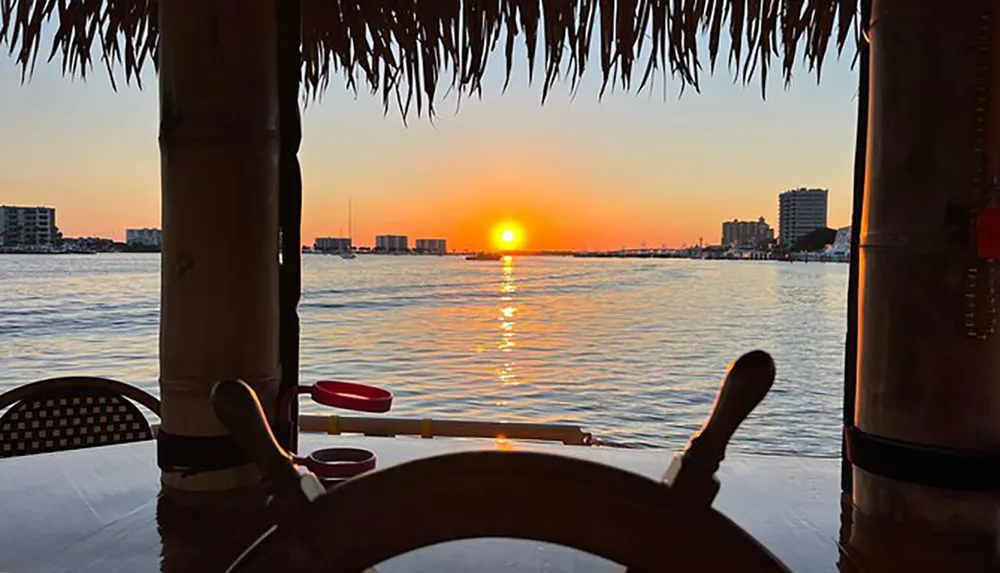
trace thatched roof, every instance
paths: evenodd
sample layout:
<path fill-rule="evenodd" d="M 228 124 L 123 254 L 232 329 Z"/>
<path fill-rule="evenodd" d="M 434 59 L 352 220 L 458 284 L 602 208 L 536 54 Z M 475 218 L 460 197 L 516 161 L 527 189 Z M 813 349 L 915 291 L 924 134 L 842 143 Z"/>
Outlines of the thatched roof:
<path fill-rule="evenodd" d="M 381 95 L 386 106 L 396 97 L 404 114 L 413 100 L 418 109 L 432 107 L 444 87 L 453 87 L 461 93 L 478 93 L 487 64 L 501 48 L 509 80 L 515 44 L 523 41 L 530 69 L 534 67 L 538 44 L 543 49 L 543 100 L 555 80 L 565 74 L 574 85 L 592 65 L 588 57 L 596 43 L 603 85 L 643 89 L 654 72 L 668 72 L 696 90 L 704 63 L 714 70 L 717 58 L 728 43 L 728 64 L 734 75 L 745 83 L 759 77 L 763 89 L 770 69 L 777 63 L 787 83 L 800 61 L 818 75 L 832 40 L 839 54 L 849 39 L 859 37 L 855 24 L 858 0 L 301 0 L 305 90 L 313 96 L 323 91 L 336 71 L 342 74 L 353 90 L 363 85 Z M 47 59 L 61 60 L 63 72 L 83 76 L 98 57 L 114 80 L 114 71 L 122 67 L 127 81 L 138 81 L 144 64 L 157 58 L 157 0 L 0 0 L 0 44 L 6 43 L 24 72 L 30 73 L 41 46 L 43 24 L 53 20 L 54 37 Z M 708 54 L 700 53 L 698 39 L 708 38 Z"/>

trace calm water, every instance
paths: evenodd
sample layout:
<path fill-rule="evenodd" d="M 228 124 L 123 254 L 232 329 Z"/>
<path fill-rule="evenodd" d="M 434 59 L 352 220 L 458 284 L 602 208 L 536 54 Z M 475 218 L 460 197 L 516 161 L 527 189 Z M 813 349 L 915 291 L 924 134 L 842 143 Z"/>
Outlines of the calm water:
<path fill-rule="evenodd" d="M 760 347 L 775 355 L 779 377 L 770 395 L 734 439 L 733 450 L 823 456 L 838 456 L 847 272 L 847 265 L 671 260 L 591 260 L 567 258 L 520 258 L 507 262 L 470 262 L 459 258 L 362 256 L 352 262 L 329 256 L 305 256 L 302 308 L 302 381 L 336 378 L 380 385 L 395 392 L 393 415 L 578 423 L 603 438 L 641 447 L 679 447 L 706 415 L 724 367 L 743 351 Z M 157 393 L 159 255 L 114 255 L 86 256 L 0 256 L 0 391 L 48 376 L 79 374 L 113 377 Z"/>

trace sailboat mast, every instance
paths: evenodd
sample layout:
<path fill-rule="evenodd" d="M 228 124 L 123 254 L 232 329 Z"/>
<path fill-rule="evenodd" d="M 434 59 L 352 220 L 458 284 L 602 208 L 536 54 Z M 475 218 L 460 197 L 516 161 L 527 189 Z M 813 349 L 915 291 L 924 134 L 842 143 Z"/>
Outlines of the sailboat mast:
<path fill-rule="evenodd" d="M 348 236 L 350 245 L 353 249 L 353 242 L 352 219 L 352 215 L 351 200 L 349 197 L 348 204 L 348 215 L 349 231 Z"/>

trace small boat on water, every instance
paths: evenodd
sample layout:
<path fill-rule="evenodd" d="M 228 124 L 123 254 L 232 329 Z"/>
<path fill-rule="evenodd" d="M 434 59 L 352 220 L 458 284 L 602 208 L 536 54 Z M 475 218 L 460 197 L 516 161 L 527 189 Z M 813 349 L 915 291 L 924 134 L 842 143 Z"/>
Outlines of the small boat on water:
<path fill-rule="evenodd" d="M 502 259 L 502 255 L 498 253 L 479 253 L 475 254 L 466 256 L 466 260 L 475 261 L 497 261 Z"/>
<path fill-rule="evenodd" d="M 340 252 L 341 258 L 351 260 L 356 258 L 356 253 L 354 252 L 353 239 L 352 216 L 352 208 L 351 201 L 349 198 L 348 203 L 348 250 Z"/>

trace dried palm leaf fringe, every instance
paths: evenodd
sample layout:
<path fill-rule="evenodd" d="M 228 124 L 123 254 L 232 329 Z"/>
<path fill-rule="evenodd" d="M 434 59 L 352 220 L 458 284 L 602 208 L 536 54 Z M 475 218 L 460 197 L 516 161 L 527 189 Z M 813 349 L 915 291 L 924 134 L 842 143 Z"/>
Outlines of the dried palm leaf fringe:
<path fill-rule="evenodd" d="M 501 39 L 508 81 L 512 68 L 516 42 L 523 38 L 529 73 L 535 66 L 539 36 L 544 47 L 542 101 L 561 74 L 566 74 L 574 87 L 587 69 L 595 34 L 604 89 L 610 85 L 630 89 L 637 79 L 641 91 L 656 70 L 679 78 L 683 85 L 698 88 L 704 55 L 699 53 L 699 39 L 708 39 L 708 64 L 713 71 L 724 42 L 729 46 L 728 66 L 744 84 L 758 76 L 763 92 L 772 63 L 779 58 L 784 81 L 789 83 L 799 52 L 804 65 L 819 78 L 832 39 L 840 55 L 850 35 L 857 39 L 857 0 L 301 0 L 304 93 L 315 98 L 325 90 L 335 72 L 342 73 L 348 87 L 356 91 L 363 85 L 380 96 L 387 111 L 394 100 L 405 118 L 411 107 L 432 113 L 443 83 L 462 94 L 481 94 L 484 72 Z M 6 44 L 27 78 L 32 71 L 42 42 L 43 28 L 49 21 L 56 28 L 47 60 L 61 59 L 63 74 L 86 76 L 97 53 L 115 86 L 115 70 L 123 67 L 126 81 L 139 83 L 145 62 L 157 60 L 157 0 L 0 0 L 0 44 Z"/>

